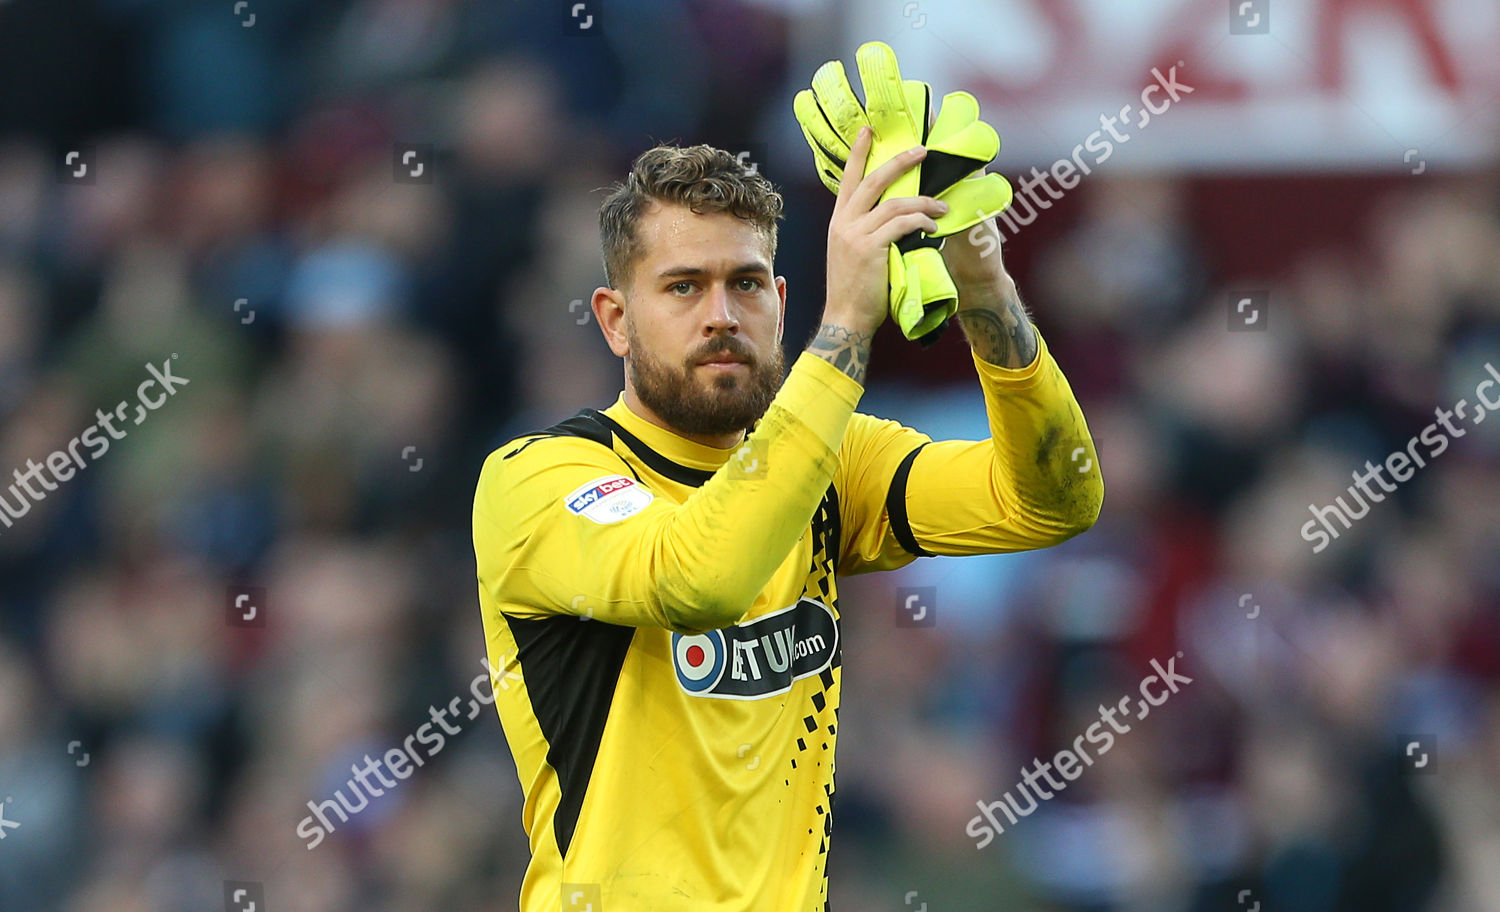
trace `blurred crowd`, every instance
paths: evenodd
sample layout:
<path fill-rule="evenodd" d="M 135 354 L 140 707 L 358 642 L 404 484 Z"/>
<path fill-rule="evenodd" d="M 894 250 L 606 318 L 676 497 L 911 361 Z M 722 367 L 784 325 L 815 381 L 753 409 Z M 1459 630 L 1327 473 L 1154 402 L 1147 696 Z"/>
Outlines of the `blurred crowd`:
<path fill-rule="evenodd" d="M 0 6 L 0 480 L 74 439 L 168 358 L 189 386 L 118 439 L 109 453 L 0 529 L 0 800 L 0 910 L 122 911 L 220 908 L 228 883 L 253 885 L 271 910 L 513 910 L 527 856 L 516 775 L 493 713 L 462 720 L 440 755 L 309 851 L 296 825 L 368 756 L 394 748 L 483 671 L 468 512 L 481 459 L 506 438 L 612 400 L 624 380 L 586 306 L 601 276 L 596 214 L 603 191 L 651 141 L 677 139 L 758 151 L 788 200 L 777 270 L 790 278 L 788 355 L 801 350 L 821 310 L 821 247 L 830 201 L 814 179 L 785 102 L 811 71 L 790 36 L 833 29 L 812 15 L 755 3 L 610 0 L 607 38 L 570 29 L 564 4 L 472 3 L 455 0 L 253 0 L 241 6 L 172 0 L 14 0 Z M 1415 180 L 1372 205 L 1360 231 L 1230 284 L 1195 221 L 1186 181 L 1099 172 L 1065 219 L 1010 240 L 1025 301 L 1085 407 L 1107 482 L 1104 513 L 1093 531 L 1056 549 L 1025 555 L 930 560 L 842 585 L 844 692 L 831 871 L 834 909 L 1288 910 L 1500 910 L 1500 419 L 1480 424 L 1317 555 L 1298 530 L 1369 459 L 1379 462 L 1500 365 L 1500 182 L 1492 172 Z M 1171 656 L 1192 680 L 1054 799 L 979 850 L 963 824 L 1014 784 L 1023 766 L 1071 744 L 1110 703 Z M 966 363 L 956 327 L 934 353 L 882 340 L 862 409 L 942 437 L 984 437 L 983 404 L 971 379 L 933 384 L 921 362 Z M 1265 331 L 1230 331 L 1225 295 L 1247 284 L 1270 292 Z M 937 625 L 897 627 L 898 588 L 934 586 Z M 395 143 L 430 144 L 436 151 L 430 183 L 395 181 Z M 236 626 L 234 593 L 255 590 L 261 626 Z M 84 147 L 95 179 L 71 183 L 59 162 Z"/>

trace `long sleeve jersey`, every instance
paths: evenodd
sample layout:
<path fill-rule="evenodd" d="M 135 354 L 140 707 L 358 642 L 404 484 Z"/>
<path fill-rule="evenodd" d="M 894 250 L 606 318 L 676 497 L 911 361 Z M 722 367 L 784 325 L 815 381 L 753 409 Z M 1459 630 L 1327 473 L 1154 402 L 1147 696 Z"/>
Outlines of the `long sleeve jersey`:
<path fill-rule="evenodd" d="M 481 606 L 496 705 L 524 792 L 523 821 L 532 855 L 521 889 L 521 912 L 813 912 L 827 908 L 825 860 L 831 834 L 841 669 L 839 576 L 902 567 L 920 556 L 1012 552 L 1054 545 L 1091 524 L 1102 502 L 1102 485 L 1083 415 L 1060 369 L 1040 340 L 1038 357 L 1024 369 L 1005 369 L 973 357 L 985 398 L 991 439 L 936 441 L 909 426 L 854 411 L 864 388 L 822 358 L 802 353 L 766 412 L 737 447 L 725 450 L 690 441 L 633 413 L 624 399 L 505 443 L 485 460 L 472 517 Z"/>

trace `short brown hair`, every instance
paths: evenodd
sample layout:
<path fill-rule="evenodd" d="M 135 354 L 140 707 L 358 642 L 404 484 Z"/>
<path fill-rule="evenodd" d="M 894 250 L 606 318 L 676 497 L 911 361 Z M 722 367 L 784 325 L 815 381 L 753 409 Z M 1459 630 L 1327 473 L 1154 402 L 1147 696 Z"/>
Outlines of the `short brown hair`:
<path fill-rule="evenodd" d="M 613 289 L 629 279 L 631 267 L 642 251 L 635 227 L 651 201 L 688 206 L 694 213 L 727 213 L 750 222 L 767 237 L 773 257 L 777 241 L 777 220 L 782 217 L 783 201 L 773 184 L 757 172 L 748 170 L 733 153 L 701 143 L 684 149 L 675 145 L 658 145 L 637 156 L 627 177 L 613 187 L 600 209 L 600 226 L 606 281 Z"/>

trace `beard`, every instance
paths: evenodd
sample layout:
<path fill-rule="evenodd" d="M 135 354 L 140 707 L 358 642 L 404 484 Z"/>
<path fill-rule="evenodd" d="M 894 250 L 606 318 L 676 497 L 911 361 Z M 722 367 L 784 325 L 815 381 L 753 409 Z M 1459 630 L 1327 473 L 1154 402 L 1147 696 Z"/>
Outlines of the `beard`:
<path fill-rule="evenodd" d="M 779 344 L 772 345 L 766 358 L 756 358 L 741 341 L 731 336 L 715 336 L 681 365 L 671 365 L 657 358 L 641 345 L 632 322 L 627 320 L 627 336 L 631 352 L 625 364 L 637 396 L 648 407 L 679 433 L 694 435 L 723 435 L 749 429 L 766 411 L 784 379 L 784 358 Z M 697 367 L 706 357 L 725 352 L 745 360 L 748 370 L 709 375 Z"/>

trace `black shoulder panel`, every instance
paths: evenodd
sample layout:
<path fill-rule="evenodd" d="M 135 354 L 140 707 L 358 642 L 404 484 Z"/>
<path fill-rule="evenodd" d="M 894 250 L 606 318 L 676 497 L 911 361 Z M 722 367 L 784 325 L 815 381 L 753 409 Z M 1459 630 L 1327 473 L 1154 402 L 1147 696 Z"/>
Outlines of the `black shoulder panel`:
<path fill-rule="evenodd" d="M 666 458 L 651 448 L 612 419 L 600 412 L 591 410 L 594 418 L 605 426 L 617 437 L 644 463 L 654 471 L 679 483 L 694 487 L 700 486 L 712 477 L 714 472 L 681 465 Z"/>
<path fill-rule="evenodd" d="M 539 440 L 559 436 L 575 436 L 597 443 L 614 452 L 613 438 L 617 425 L 595 409 L 585 408 L 574 415 L 543 430 L 527 435 L 525 442 L 503 455 L 502 459 L 509 459 Z M 638 482 L 642 480 L 629 463 L 620 457 L 622 462 Z"/>

